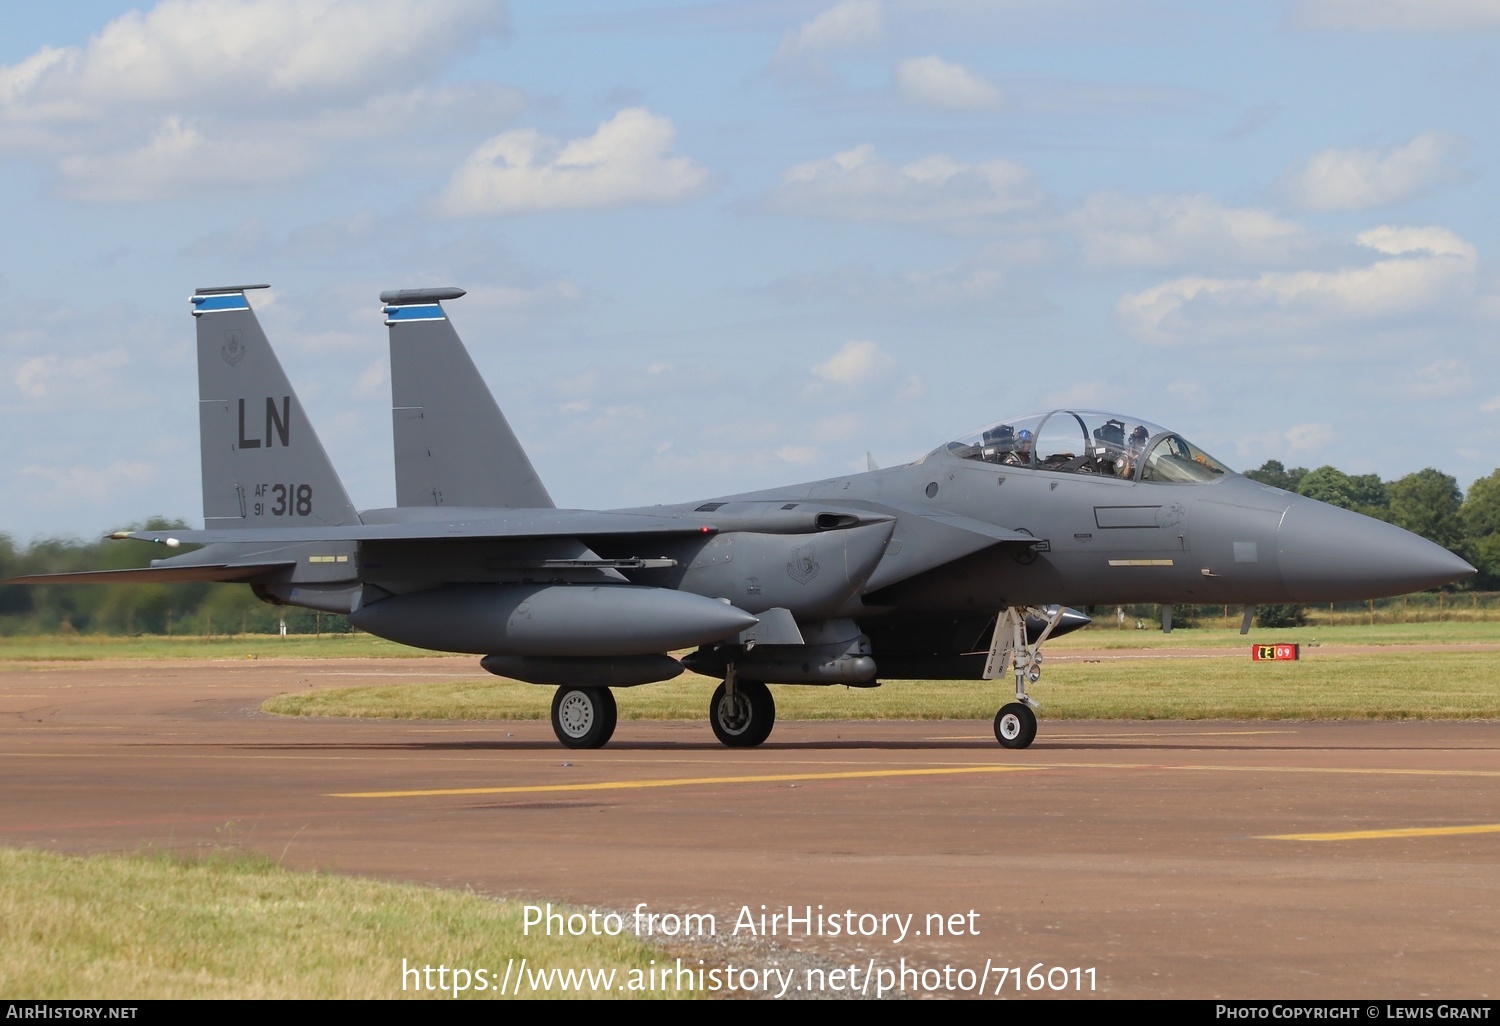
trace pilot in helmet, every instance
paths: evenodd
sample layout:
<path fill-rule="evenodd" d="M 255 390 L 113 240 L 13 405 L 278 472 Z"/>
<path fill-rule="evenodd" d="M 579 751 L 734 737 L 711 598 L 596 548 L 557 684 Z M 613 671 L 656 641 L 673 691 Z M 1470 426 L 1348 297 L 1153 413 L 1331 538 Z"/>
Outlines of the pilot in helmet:
<path fill-rule="evenodd" d="M 1020 455 L 1021 461 L 1027 463 L 1031 462 L 1034 443 L 1034 433 L 1028 429 L 1023 428 L 1017 432 L 1017 451 Z"/>
<path fill-rule="evenodd" d="M 1129 437 L 1127 454 L 1122 476 L 1128 477 L 1133 475 L 1136 466 L 1142 454 L 1149 435 L 1147 428 L 1143 425 L 1139 425 L 1134 428 Z"/>

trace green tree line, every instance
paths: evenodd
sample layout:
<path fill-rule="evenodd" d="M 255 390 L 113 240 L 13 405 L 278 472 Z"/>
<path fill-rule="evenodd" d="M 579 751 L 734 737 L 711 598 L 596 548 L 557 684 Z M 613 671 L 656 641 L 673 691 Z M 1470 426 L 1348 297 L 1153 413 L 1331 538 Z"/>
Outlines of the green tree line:
<path fill-rule="evenodd" d="M 283 617 L 292 633 L 349 629 L 341 617 L 261 603 L 246 585 L 201 583 L 149 584 L 119 583 L 0 587 L 0 633 L 69 631 L 130 634 L 275 633 Z M 1452 587 L 1456 590 L 1500 590 L 1500 469 L 1473 483 L 1465 495 L 1453 477 L 1430 467 L 1393 481 L 1382 481 L 1376 474 L 1350 475 L 1332 466 L 1288 468 L 1275 459 L 1245 474 L 1251 479 L 1395 524 L 1448 548 L 1475 566 L 1480 573 Z M 0 580 L 21 575 L 145 566 L 164 551 L 148 543 L 128 541 L 43 540 L 21 551 L 7 535 L 0 535 Z M 188 527 L 184 522 L 153 518 L 133 529 L 157 531 Z M 1295 607 L 1268 609 L 1268 616 L 1296 616 Z"/>
<path fill-rule="evenodd" d="M 0 634 L 75 632 L 133 635 L 276 633 L 284 617 L 289 633 L 340 632 L 349 630 L 345 618 L 296 608 L 272 606 L 259 600 L 245 584 L 192 583 L 120 583 L 0 587 Z M 21 551 L 8 535 L 0 535 L 0 580 L 23 575 L 134 568 L 167 554 L 166 550 L 146 542 L 101 540 L 91 542 L 55 539 L 39 541 Z M 186 522 L 153 518 L 130 529 L 156 531 L 187 528 Z"/>

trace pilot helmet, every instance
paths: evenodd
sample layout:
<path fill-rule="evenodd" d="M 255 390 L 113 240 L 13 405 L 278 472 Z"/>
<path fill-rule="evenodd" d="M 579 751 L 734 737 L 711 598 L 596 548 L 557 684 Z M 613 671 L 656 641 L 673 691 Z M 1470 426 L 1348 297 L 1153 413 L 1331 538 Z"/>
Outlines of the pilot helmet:
<path fill-rule="evenodd" d="M 1132 442 L 1143 443 L 1148 439 L 1148 430 L 1142 425 L 1138 425 L 1131 433 L 1130 438 Z"/>
<path fill-rule="evenodd" d="M 1023 428 L 1016 433 L 1017 441 L 1023 444 L 1029 444 L 1033 441 L 1034 437 L 1033 433 L 1028 429 Z"/>

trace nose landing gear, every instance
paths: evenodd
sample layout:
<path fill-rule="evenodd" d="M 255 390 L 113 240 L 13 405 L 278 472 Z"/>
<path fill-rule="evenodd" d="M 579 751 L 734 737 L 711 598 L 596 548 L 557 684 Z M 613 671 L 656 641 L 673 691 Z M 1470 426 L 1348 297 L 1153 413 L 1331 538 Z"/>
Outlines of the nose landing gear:
<path fill-rule="evenodd" d="M 1037 731 L 1036 702 L 1026 692 L 1027 685 L 1040 679 L 1042 658 L 1040 648 L 1068 612 L 1066 605 L 1042 608 L 1019 606 L 1007 607 L 998 614 L 983 677 L 987 680 L 997 679 L 1004 674 L 1014 674 L 1017 700 L 1001 707 L 994 721 L 995 737 L 1004 748 L 1024 749 L 1034 741 Z M 1028 642 L 1027 617 L 1043 620 L 1046 624 L 1034 642 Z"/>

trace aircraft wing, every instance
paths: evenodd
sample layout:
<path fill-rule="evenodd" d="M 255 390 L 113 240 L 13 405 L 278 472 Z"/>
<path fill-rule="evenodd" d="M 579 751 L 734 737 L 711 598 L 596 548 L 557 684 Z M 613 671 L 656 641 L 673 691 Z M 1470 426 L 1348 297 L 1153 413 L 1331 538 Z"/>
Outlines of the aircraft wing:
<path fill-rule="evenodd" d="M 195 530 L 119 532 L 112 537 L 158 542 L 173 540 L 184 544 L 341 542 L 521 539 L 564 537 L 570 538 L 715 534 L 718 529 L 700 520 L 688 520 L 676 517 L 575 510 L 518 510 L 503 516 L 480 516 L 336 526 L 311 525 L 268 528 L 238 528 L 227 530 Z"/>
<path fill-rule="evenodd" d="M 4 584 L 60 584 L 129 582 L 140 583 L 217 582 L 249 582 L 278 571 L 296 567 L 296 562 L 265 562 L 244 564 L 209 564 L 153 567 L 30 575 L 6 579 Z"/>

